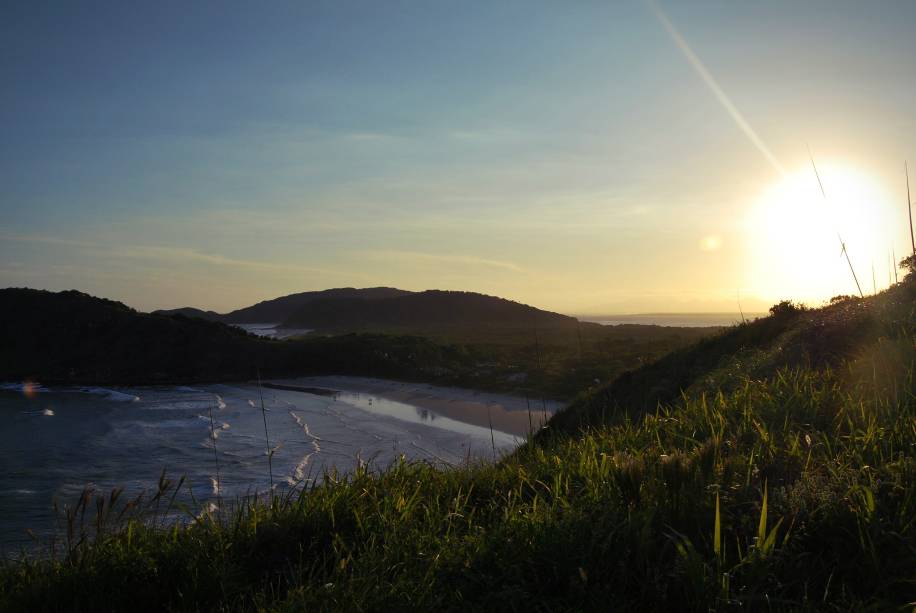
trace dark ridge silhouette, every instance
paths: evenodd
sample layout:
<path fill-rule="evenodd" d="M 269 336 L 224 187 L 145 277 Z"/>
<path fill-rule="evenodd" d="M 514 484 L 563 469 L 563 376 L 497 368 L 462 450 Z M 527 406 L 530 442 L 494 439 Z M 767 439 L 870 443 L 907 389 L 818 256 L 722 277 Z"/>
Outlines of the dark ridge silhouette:
<path fill-rule="evenodd" d="M 37 380 L 46 384 L 162 385 L 251 380 L 259 367 L 264 378 L 318 374 L 374 376 L 540 395 L 552 398 L 570 398 L 582 389 L 712 333 L 714 329 L 665 328 L 654 326 L 604 326 L 578 323 L 575 319 L 492 297 L 454 292 L 426 292 L 408 307 L 439 305 L 424 322 L 463 321 L 467 323 L 451 325 L 417 323 L 411 311 L 390 311 L 400 318 L 384 321 L 414 321 L 406 326 L 361 325 L 334 335 L 316 333 L 292 340 L 261 339 L 229 324 L 182 314 L 140 313 L 120 303 L 93 297 L 73 290 L 59 293 L 27 289 L 0 289 L 0 381 Z M 328 302 L 334 310 L 348 305 L 356 322 L 367 315 L 361 301 L 342 299 Z"/>
<path fill-rule="evenodd" d="M 141 313 L 119 302 L 98 298 L 73 290 L 55 293 L 38 289 L 0 289 L 0 381 L 38 380 L 50 384 L 128 384 L 141 385 L 254 379 L 257 367 L 265 377 L 307 374 L 360 374 L 421 379 L 471 369 L 470 358 L 456 349 L 422 338 L 361 335 L 316 338 L 302 341 L 277 341 L 258 338 L 230 325 L 185 316 Z"/>
<path fill-rule="evenodd" d="M 572 317 L 538 309 L 528 305 L 496 297 L 470 292 L 428 290 L 423 292 L 369 301 L 343 298 L 314 300 L 295 311 L 284 323 L 290 327 L 306 327 L 319 330 L 416 329 L 439 326 L 453 326 L 480 325 L 534 328 L 539 327 L 570 326 L 577 324 L 577 320 Z"/>
<path fill-rule="evenodd" d="M 7 380 L 34 377 L 49 381 L 98 382 L 154 382 L 192 379 L 222 370 L 229 376 L 238 376 L 250 369 L 252 357 L 240 358 L 255 349 L 253 341 L 244 331 L 219 323 L 178 315 L 142 314 L 119 302 L 98 298 L 73 290 L 58 293 L 27 289 L 0 289 L 0 378 Z"/>
<path fill-rule="evenodd" d="M 210 321 L 222 321 L 224 316 L 214 311 L 207 311 L 192 307 L 180 307 L 182 308 L 168 309 L 162 309 L 151 312 L 154 314 L 161 315 L 180 315 L 185 317 L 202 319 Z"/>
<path fill-rule="evenodd" d="M 223 314 L 188 306 L 174 309 L 162 309 L 153 311 L 154 314 L 171 315 L 176 314 L 208 320 L 234 324 L 257 323 L 280 323 L 285 321 L 296 311 L 303 306 L 317 300 L 351 299 L 370 300 L 380 299 L 411 294 L 407 290 L 385 287 L 375 287 L 373 288 L 338 288 L 316 291 L 301 292 L 268 300 Z"/>
<path fill-rule="evenodd" d="M 278 323 L 286 321 L 300 308 L 316 300 L 344 299 L 369 300 L 383 299 L 410 294 L 411 292 L 395 288 L 385 287 L 376 287 L 372 288 L 338 288 L 298 293 L 260 302 L 252 306 L 236 310 L 222 316 L 221 320 L 230 323 Z"/>

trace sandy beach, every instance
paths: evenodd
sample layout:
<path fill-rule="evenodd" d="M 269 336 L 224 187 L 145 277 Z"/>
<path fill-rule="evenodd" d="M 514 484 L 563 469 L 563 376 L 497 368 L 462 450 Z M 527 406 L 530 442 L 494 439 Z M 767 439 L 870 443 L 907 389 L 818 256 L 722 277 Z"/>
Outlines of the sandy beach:
<path fill-rule="evenodd" d="M 373 396 L 410 405 L 455 420 L 485 428 L 492 426 L 495 430 L 525 437 L 532 426 L 536 429 L 542 426 L 552 414 L 564 406 L 561 402 L 539 398 L 530 398 L 466 389 L 361 377 L 337 376 L 320 376 L 270 380 L 266 383 L 280 386 L 284 389 L 316 394 L 342 392 L 348 392 Z"/>

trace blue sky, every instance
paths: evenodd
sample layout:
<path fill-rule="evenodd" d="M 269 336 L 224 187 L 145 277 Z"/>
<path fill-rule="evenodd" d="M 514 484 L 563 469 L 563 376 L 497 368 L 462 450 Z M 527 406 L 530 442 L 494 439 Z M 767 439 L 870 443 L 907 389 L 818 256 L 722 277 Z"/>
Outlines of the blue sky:
<path fill-rule="evenodd" d="M 224 311 L 284 293 L 329 287 L 384 285 L 481 291 L 567 312 L 733 310 L 735 294 L 760 307 L 786 296 L 814 301 L 849 291 L 845 261 L 799 249 L 784 267 L 774 268 L 774 252 L 794 249 L 781 236 L 770 200 L 785 182 L 742 132 L 645 2 L 612 3 L 338 2 L 254 3 L 28 3 L 4 7 L 0 28 L 0 184 L 0 285 L 84 290 L 144 309 L 190 304 Z M 883 224 L 866 237 L 857 225 L 842 229 L 864 272 L 875 261 L 883 280 L 888 276 L 887 250 L 906 251 L 910 238 L 902 223 L 904 158 L 916 159 L 914 3 L 666 3 L 658 5 L 749 124 L 790 174 L 808 170 L 807 142 L 836 185 L 860 187 Z"/>

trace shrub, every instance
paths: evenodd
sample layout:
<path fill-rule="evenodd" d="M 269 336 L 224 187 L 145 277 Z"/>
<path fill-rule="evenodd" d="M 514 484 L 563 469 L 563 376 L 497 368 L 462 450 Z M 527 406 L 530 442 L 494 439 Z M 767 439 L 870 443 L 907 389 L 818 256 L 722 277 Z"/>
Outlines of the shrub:
<path fill-rule="evenodd" d="M 911 281 L 916 279 L 916 254 L 903 258 L 900 262 L 900 267 L 903 268 L 907 271 L 907 276 L 903 279 L 906 281 Z"/>
<path fill-rule="evenodd" d="M 794 302 L 790 300 L 784 300 L 772 306 L 769 310 L 770 314 L 776 317 L 783 317 L 798 314 L 808 309 L 804 304 Z"/>

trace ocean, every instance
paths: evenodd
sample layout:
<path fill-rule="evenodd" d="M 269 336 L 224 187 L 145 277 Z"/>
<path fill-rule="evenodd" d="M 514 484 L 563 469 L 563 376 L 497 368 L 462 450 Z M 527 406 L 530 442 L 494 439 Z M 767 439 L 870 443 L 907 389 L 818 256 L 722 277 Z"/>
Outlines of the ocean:
<path fill-rule="evenodd" d="M 55 533 L 62 534 L 52 505 L 73 506 L 86 486 L 102 494 L 123 486 L 125 499 L 142 491 L 153 492 L 163 469 L 171 479 L 187 478 L 180 500 L 203 511 L 220 496 L 226 501 L 269 490 L 270 480 L 263 418 L 257 386 L 243 385 L 124 389 L 82 388 L 22 391 L 21 386 L 4 385 L 0 393 L 0 556 L 34 547 L 28 528 L 44 543 Z M 360 462 L 370 462 L 370 466 L 385 467 L 401 456 L 443 464 L 461 464 L 469 459 L 488 458 L 515 448 L 522 441 L 516 436 L 487 429 L 463 423 L 403 403 L 347 392 L 329 396 L 264 388 L 263 392 L 270 440 L 274 484 L 282 491 L 320 479 L 325 470 L 351 471 Z M 214 443 L 219 461 L 220 479 L 217 485 Z M 214 427 L 211 434 L 210 410 Z"/>
<path fill-rule="evenodd" d="M 601 316 L 579 316 L 579 320 L 606 325 L 648 325 L 682 327 L 699 327 L 732 326 L 742 321 L 742 314 L 738 313 L 659 313 L 653 314 L 615 315 Z M 749 321 L 767 314 L 763 313 L 744 313 L 743 318 Z"/>

